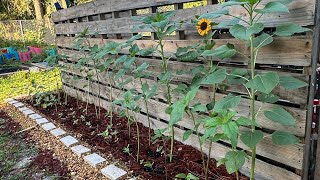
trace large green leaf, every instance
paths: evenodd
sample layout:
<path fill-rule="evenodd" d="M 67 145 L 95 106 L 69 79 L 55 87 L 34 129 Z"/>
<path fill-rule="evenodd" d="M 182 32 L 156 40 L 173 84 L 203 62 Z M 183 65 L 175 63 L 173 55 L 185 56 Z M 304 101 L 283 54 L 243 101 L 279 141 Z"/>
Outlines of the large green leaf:
<path fill-rule="evenodd" d="M 245 157 L 247 156 L 245 152 L 241 151 L 230 151 L 226 153 L 224 160 L 225 161 L 224 163 L 226 167 L 228 173 L 231 174 L 235 172 L 241 168 L 244 165 L 245 161 Z"/>
<path fill-rule="evenodd" d="M 204 79 L 202 83 L 203 84 L 211 84 L 209 85 L 213 84 L 220 83 L 225 80 L 227 75 L 226 75 L 227 73 L 225 68 L 219 68 L 219 69 L 213 72 L 204 78 Z"/>
<path fill-rule="evenodd" d="M 270 93 L 268 94 L 263 93 L 259 94 L 259 95 L 257 99 L 262 102 L 265 103 L 276 103 L 279 99 L 279 97 Z"/>
<path fill-rule="evenodd" d="M 280 145 L 288 145 L 295 144 L 299 143 L 299 139 L 295 136 L 292 134 L 288 132 L 278 131 L 274 131 L 276 132 L 272 133 L 272 140 L 273 144 Z"/>
<path fill-rule="evenodd" d="M 235 108 L 239 105 L 241 98 L 240 96 L 235 96 L 231 94 L 229 94 L 229 95 L 218 101 L 216 103 L 214 107 L 215 112 L 216 111 L 228 109 Z"/>
<path fill-rule="evenodd" d="M 234 45 L 228 43 L 227 45 L 223 45 L 213 50 L 207 50 L 202 53 L 202 56 L 206 57 L 211 56 L 216 57 L 221 59 L 230 58 L 234 56 L 237 52 L 235 49 Z"/>
<path fill-rule="evenodd" d="M 183 135 L 183 139 L 181 140 L 186 141 L 188 139 L 193 132 L 193 130 L 188 130 L 186 131 L 185 131 Z"/>
<path fill-rule="evenodd" d="M 257 9 L 255 10 L 256 12 L 261 14 L 274 13 L 289 13 L 289 11 L 286 5 L 283 4 L 279 2 L 270 2 L 268 3 L 267 3 L 263 9 Z"/>
<path fill-rule="evenodd" d="M 207 19 L 213 19 L 223 16 L 221 15 L 225 15 L 229 13 L 228 9 L 222 9 L 215 11 L 201 15 L 198 19 L 206 18 Z"/>
<path fill-rule="evenodd" d="M 276 106 L 270 110 L 264 112 L 264 115 L 269 119 L 275 122 L 279 123 L 283 125 L 289 126 L 293 126 L 297 123 L 296 122 L 292 115 L 280 106 Z"/>
<path fill-rule="evenodd" d="M 263 30 L 264 26 L 262 23 L 256 23 L 251 26 L 247 27 L 242 26 L 244 25 L 237 24 L 230 28 L 230 33 L 236 38 L 240 40 L 244 40 L 245 41 L 249 40 L 251 35 L 254 34 L 260 33 Z"/>
<path fill-rule="evenodd" d="M 233 19 L 229 21 L 224 21 L 219 23 L 218 26 L 220 28 L 230 28 L 228 27 L 233 26 L 239 23 L 241 18 L 243 17 L 239 16 L 238 17 Z"/>
<path fill-rule="evenodd" d="M 292 23 L 288 23 L 288 24 L 281 25 L 277 27 L 276 26 L 276 31 L 274 33 L 275 35 L 280 36 L 291 36 L 296 33 L 302 33 L 307 31 L 311 31 L 310 29 L 301 27 L 300 25 Z"/>
<path fill-rule="evenodd" d="M 221 126 L 224 134 L 228 137 L 231 142 L 232 146 L 235 147 L 237 146 L 238 138 L 239 129 L 238 125 L 233 121 L 229 121 L 231 122 L 224 124 Z"/>
<path fill-rule="evenodd" d="M 254 39 L 254 47 L 260 48 L 269 44 L 273 42 L 273 37 L 268 34 L 264 33 Z"/>
<path fill-rule="evenodd" d="M 300 80 L 290 76 L 283 76 L 285 77 L 280 77 L 280 85 L 286 88 L 287 89 L 292 90 L 307 86 L 308 86 L 308 84 Z"/>
<path fill-rule="evenodd" d="M 241 5 L 248 4 L 248 2 L 234 1 L 227 1 L 229 2 L 224 2 L 222 5 L 223 8 L 229 6 Z"/>
<path fill-rule="evenodd" d="M 256 147 L 257 144 L 262 140 L 264 136 L 262 131 L 258 130 L 256 130 L 252 132 L 252 131 L 245 132 L 241 134 L 240 138 L 243 143 L 250 148 L 252 148 Z"/>
<path fill-rule="evenodd" d="M 249 37 L 248 37 L 246 32 L 247 28 L 242 25 L 238 24 L 234 25 L 234 26 L 230 28 L 230 33 L 236 38 L 240 40 L 249 40 Z"/>
<path fill-rule="evenodd" d="M 251 88 L 252 88 L 261 92 L 268 94 L 278 85 L 279 81 L 279 77 L 277 73 L 273 72 L 269 72 L 261 75 L 256 75 L 254 79 L 250 80 L 249 82 L 245 84 L 246 87 Z"/>
<path fill-rule="evenodd" d="M 170 117 L 169 126 L 172 126 L 182 119 L 183 115 L 184 115 L 185 105 L 183 99 L 178 101 L 172 105 L 172 112 L 171 110 Z"/>

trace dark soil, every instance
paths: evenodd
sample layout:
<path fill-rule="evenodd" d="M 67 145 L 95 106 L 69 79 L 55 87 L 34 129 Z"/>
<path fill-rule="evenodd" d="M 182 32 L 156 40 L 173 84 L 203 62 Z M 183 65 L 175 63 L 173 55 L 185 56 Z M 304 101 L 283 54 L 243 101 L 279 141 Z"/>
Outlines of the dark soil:
<path fill-rule="evenodd" d="M 53 153 L 50 151 L 45 149 L 41 150 L 36 150 L 32 145 L 31 139 L 26 131 L 22 133 L 17 135 L 15 133 L 20 131 L 22 128 L 18 122 L 12 120 L 10 116 L 0 109 L 0 145 L 4 147 L 0 151 L 2 153 L 0 159 L 0 179 L 5 177 L 12 179 L 19 179 L 23 177 L 23 179 L 35 179 L 35 175 L 38 176 L 44 174 L 41 176 L 45 176 L 48 174 L 53 174 L 62 178 L 57 179 L 68 179 L 69 172 L 67 166 L 62 163 L 58 160 L 53 157 Z M 13 169 L 13 167 L 18 161 L 22 159 L 30 156 L 32 154 L 31 162 L 28 166 L 18 169 Z M 31 151 L 38 151 L 35 154 Z M 11 146 L 7 148 L 6 146 Z"/>
<path fill-rule="evenodd" d="M 136 126 L 132 123 L 130 137 L 129 136 L 126 118 L 122 118 L 115 115 L 113 119 L 113 125 L 109 132 L 108 138 L 101 136 L 101 133 L 104 132 L 109 124 L 109 119 L 106 115 L 106 110 L 101 109 L 101 117 L 99 120 L 96 115 L 96 109 L 94 105 L 89 105 L 87 113 L 85 110 L 87 104 L 78 100 L 69 96 L 67 104 L 61 103 L 57 105 L 58 112 L 54 107 L 45 109 L 39 107 L 35 107 L 42 113 L 46 115 L 56 122 L 62 125 L 67 130 L 76 133 L 82 134 L 81 140 L 86 142 L 92 146 L 98 148 L 99 151 L 107 155 L 112 154 L 114 158 L 122 161 L 133 171 L 135 176 L 142 175 L 144 179 L 161 180 L 166 179 L 166 172 L 167 170 L 168 179 L 174 179 L 177 174 L 182 173 L 191 173 L 203 179 L 204 179 L 204 175 L 201 157 L 201 153 L 192 147 L 175 141 L 174 150 L 174 158 L 173 163 L 165 163 L 166 158 L 163 153 L 157 152 L 157 147 L 164 145 L 160 141 L 150 146 L 148 144 L 148 128 L 139 123 L 140 133 L 140 153 L 139 162 L 135 159 L 137 149 Z M 216 161 L 211 159 L 209 175 L 211 180 L 220 179 L 236 179 L 235 174 L 228 174 L 224 166 L 216 167 Z M 170 142 L 169 140 L 166 144 L 166 154 L 169 154 Z M 123 152 L 123 149 L 128 146 L 129 145 L 130 154 Z M 33 103 L 29 100 L 25 100 L 23 101 L 33 107 Z M 240 179 L 248 179 L 246 176 L 241 175 Z M 144 166 L 147 162 L 153 165 Z M 62 93 L 60 98 L 64 99 Z"/>
<path fill-rule="evenodd" d="M 53 157 L 53 153 L 51 151 L 47 150 L 41 150 L 36 157 L 33 158 L 31 163 L 30 166 L 30 167 L 34 167 L 40 170 L 46 169 L 45 170 L 63 177 L 68 177 L 69 171 L 66 165 L 62 163 L 58 160 Z"/>

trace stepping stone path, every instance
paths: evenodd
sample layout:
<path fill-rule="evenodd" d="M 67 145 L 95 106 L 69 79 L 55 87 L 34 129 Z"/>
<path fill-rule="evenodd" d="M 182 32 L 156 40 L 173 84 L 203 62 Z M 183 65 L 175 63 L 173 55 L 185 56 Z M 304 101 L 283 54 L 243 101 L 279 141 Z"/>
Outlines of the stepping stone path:
<path fill-rule="evenodd" d="M 22 108 L 17 109 L 22 112 L 23 111 L 29 110 L 30 109 L 26 107 L 22 107 Z"/>
<path fill-rule="evenodd" d="M 63 130 L 59 128 L 52 130 L 49 132 L 56 137 L 66 134 L 67 133 Z"/>
<path fill-rule="evenodd" d="M 81 156 L 83 154 L 92 151 L 90 149 L 85 147 L 81 145 L 76 145 L 78 146 L 71 147 L 71 150 L 79 156 Z"/>
<path fill-rule="evenodd" d="M 42 118 L 43 117 L 38 114 L 32 114 L 28 116 L 30 117 L 29 118 L 33 119 L 34 120 Z"/>
<path fill-rule="evenodd" d="M 30 109 L 26 107 L 21 107 L 25 105 L 13 99 L 10 98 L 5 100 L 8 104 L 10 104 L 14 106 L 26 116 L 36 121 L 37 124 L 41 126 L 44 130 L 49 131 L 52 135 L 56 137 L 64 135 L 68 134 L 63 130 L 59 128 L 56 128 L 56 126 L 45 118 L 38 114 L 34 114 L 36 113 Z M 82 156 L 83 154 L 91 152 L 91 149 L 88 148 L 82 145 L 71 146 L 77 144 L 79 141 L 75 138 L 69 135 L 60 139 L 60 141 L 72 151 L 79 156 Z M 107 166 L 102 169 L 101 168 L 101 173 L 108 178 L 112 180 L 117 180 L 123 176 L 124 176 L 128 173 L 127 172 L 120 168 L 112 164 Z M 96 168 L 98 164 L 99 164 L 106 161 L 106 159 L 95 153 L 91 154 L 83 157 L 83 159 L 93 167 Z M 130 180 L 135 180 L 135 178 L 131 178 Z"/>
<path fill-rule="evenodd" d="M 23 111 L 22 113 L 27 116 L 31 114 L 32 114 L 36 113 L 30 109 Z"/>
<path fill-rule="evenodd" d="M 69 135 L 69 136 L 64 137 L 59 140 L 66 146 L 69 147 L 74 144 L 78 143 L 78 140 L 73 137 Z"/>
<path fill-rule="evenodd" d="M 18 102 L 20 103 L 16 103 L 12 105 L 16 107 L 17 107 L 17 108 L 25 106 L 23 105 L 25 104 Z"/>
<path fill-rule="evenodd" d="M 49 121 L 47 119 L 43 118 L 39 119 L 36 119 L 37 124 L 41 125 L 40 124 L 48 123 Z"/>
<path fill-rule="evenodd" d="M 6 102 L 10 104 L 11 104 L 11 105 L 15 103 L 19 103 L 19 101 L 13 100 Z"/>
<path fill-rule="evenodd" d="M 91 166 L 95 167 L 99 164 L 107 160 L 105 159 L 99 155 L 95 153 L 88 155 L 84 157 L 84 160 L 90 164 Z"/>
<path fill-rule="evenodd" d="M 56 126 L 52 123 L 45 123 L 47 124 L 43 124 L 42 127 L 44 130 L 48 131 L 56 128 Z"/>
<path fill-rule="evenodd" d="M 109 165 L 101 170 L 102 174 L 109 178 L 111 180 L 117 180 L 121 177 L 127 174 L 127 172 L 120 168 L 119 168 L 116 166 L 112 164 L 113 165 Z"/>

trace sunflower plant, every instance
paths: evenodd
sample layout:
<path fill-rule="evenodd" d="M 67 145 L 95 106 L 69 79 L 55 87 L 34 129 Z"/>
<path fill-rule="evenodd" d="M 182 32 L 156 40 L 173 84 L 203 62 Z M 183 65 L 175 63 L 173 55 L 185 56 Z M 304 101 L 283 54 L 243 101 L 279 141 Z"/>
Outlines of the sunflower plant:
<path fill-rule="evenodd" d="M 265 26 L 260 20 L 263 16 L 273 13 L 289 13 L 288 5 L 291 1 L 274 1 L 267 3 L 263 6 L 260 0 L 233 0 L 221 3 L 221 10 L 204 14 L 199 17 L 200 20 L 197 28 L 201 36 L 206 33 L 206 29 L 207 19 L 213 20 L 225 16 L 233 17 L 230 21 L 218 23 L 217 27 L 228 27 L 231 35 L 237 39 L 246 42 L 250 48 L 250 54 L 246 55 L 236 50 L 235 45 L 231 44 L 223 45 L 214 49 L 204 51 L 201 56 L 217 58 L 222 60 L 231 58 L 237 54 L 242 56 L 250 63 L 250 70 L 235 69 L 229 74 L 225 69 L 215 75 L 216 79 L 222 79 L 231 84 L 242 84 L 247 90 L 248 96 L 244 97 L 251 100 L 250 113 L 250 117 L 241 117 L 235 120 L 236 110 L 242 97 L 240 96 L 229 95 L 215 103 L 213 110 L 209 117 L 205 119 L 204 124 L 205 130 L 221 128 L 222 132 L 216 131 L 212 131 L 206 136 L 215 141 L 214 137 L 223 140 L 229 140 L 232 146 L 232 150 L 226 153 L 225 157 L 217 163 L 225 165 L 229 173 L 237 172 L 244 164 L 246 156 L 245 152 L 235 148 L 238 142 L 238 138 L 251 150 L 251 168 L 250 179 L 254 179 L 256 154 L 256 147 L 258 143 L 265 138 L 264 133 L 255 127 L 260 126 L 256 122 L 257 117 L 265 103 L 276 103 L 280 98 L 272 93 L 273 89 L 278 85 L 291 90 L 307 86 L 306 83 L 290 76 L 280 76 L 275 72 L 269 72 L 261 74 L 256 74 L 255 67 L 258 55 L 260 49 L 272 43 L 275 36 L 282 36 L 286 37 L 298 33 L 302 33 L 311 30 L 292 23 L 278 25 L 275 32 L 268 34 L 263 31 Z M 272 109 L 262 112 L 267 119 L 285 126 L 295 126 L 296 122 L 293 116 L 287 110 L 276 104 Z M 272 142 L 277 145 L 286 145 L 298 143 L 299 139 L 289 132 L 279 131 L 272 132 Z M 236 6 L 244 9 L 247 13 L 249 17 L 241 17 L 231 14 L 228 9 L 230 6 Z M 240 126 L 249 126 L 250 130 L 243 132 L 238 131 Z M 256 98 L 264 104 L 260 107 L 256 108 Z"/>
<path fill-rule="evenodd" d="M 171 22 L 171 18 L 175 15 L 173 11 L 162 13 L 158 12 L 153 14 L 149 16 L 141 17 L 134 17 L 135 20 L 139 21 L 144 25 L 140 25 L 136 28 L 150 30 L 155 33 L 155 37 L 157 45 L 154 52 L 159 55 L 162 61 L 161 68 L 162 68 L 162 72 L 158 77 L 160 83 L 166 86 L 166 90 L 167 102 L 169 105 L 167 112 L 168 114 L 171 110 L 170 106 L 172 105 L 172 88 L 170 84 L 172 77 L 172 73 L 168 67 L 171 57 L 165 54 L 165 37 L 171 34 L 177 30 L 179 26 L 179 23 Z M 172 123 L 170 127 L 171 131 L 171 135 L 170 158 L 171 163 L 173 158 L 174 136 L 174 128 Z"/>

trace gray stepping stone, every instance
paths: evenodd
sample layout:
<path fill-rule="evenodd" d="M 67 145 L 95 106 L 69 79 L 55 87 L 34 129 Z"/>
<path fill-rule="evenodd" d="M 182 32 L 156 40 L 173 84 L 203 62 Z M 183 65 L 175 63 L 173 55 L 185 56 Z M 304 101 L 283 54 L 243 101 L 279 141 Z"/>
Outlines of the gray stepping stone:
<path fill-rule="evenodd" d="M 29 118 L 33 119 L 34 120 L 42 118 L 42 116 L 38 114 L 32 114 L 28 116 L 30 117 Z"/>
<path fill-rule="evenodd" d="M 10 104 L 19 103 L 19 101 L 13 100 L 6 102 Z"/>
<path fill-rule="evenodd" d="M 7 102 L 7 103 L 15 100 L 11 98 L 7 98 L 6 100 L 5 98 L 5 102 Z"/>
<path fill-rule="evenodd" d="M 48 123 L 49 122 L 46 118 L 42 118 L 40 119 L 36 119 L 36 123 L 40 125 L 41 124 Z"/>
<path fill-rule="evenodd" d="M 49 132 L 56 137 L 66 134 L 67 133 L 63 130 L 59 128 L 52 130 Z"/>
<path fill-rule="evenodd" d="M 121 177 L 127 174 L 127 172 L 120 168 L 119 168 L 116 166 L 112 164 L 107 166 L 101 170 L 102 174 L 111 180 L 117 180 Z"/>
<path fill-rule="evenodd" d="M 29 108 L 27 107 L 24 107 L 17 109 L 22 112 L 23 111 L 29 110 Z"/>
<path fill-rule="evenodd" d="M 76 154 L 79 156 L 81 156 L 83 154 L 92 151 L 90 149 L 85 147 L 81 145 L 76 145 L 78 146 L 71 147 L 71 150 Z"/>
<path fill-rule="evenodd" d="M 12 105 L 15 106 L 17 108 L 25 106 L 23 105 L 25 104 L 19 102 Z"/>
<path fill-rule="evenodd" d="M 64 137 L 59 140 L 66 146 L 69 147 L 74 144 L 78 143 L 78 140 L 73 137 L 69 135 L 69 136 Z"/>
<path fill-rule="evenodd" d="M 23 114 L 27 115 L 26 116 L 36 113 L 30 109 L 23 111 Z"/>
<path fill-rule="evenodd" d="M 53 129 L 57 127 L 52 123 L 45 123 L 47 124 L 43 124 L 42 127 L 44 130 L 48 131 Z"/>
<path fill-rule="evenodd" d="M 95 167 L 99 164 L 105 161 L 106 161 L 106 159 L 95 153 L 88 155 L 84 157 L 84 160 L 89 163 L 92 167 Z"/>

